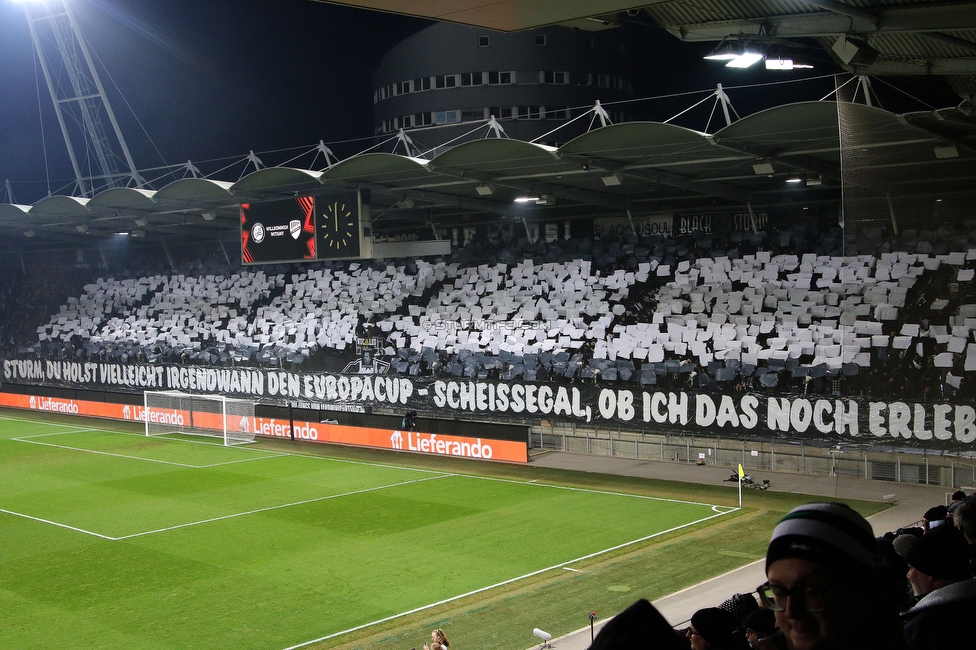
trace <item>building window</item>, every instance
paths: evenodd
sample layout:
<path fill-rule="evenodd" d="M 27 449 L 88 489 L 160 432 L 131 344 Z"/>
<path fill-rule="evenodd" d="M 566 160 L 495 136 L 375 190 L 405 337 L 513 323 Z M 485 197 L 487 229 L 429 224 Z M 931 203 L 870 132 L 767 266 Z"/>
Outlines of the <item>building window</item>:
<path fill-rule="evenodd" d="M 460 121 L 459 111 L 455 110 L 451 110 L 447 111 L 439 111 L 434 113 L 434 124 L 443 124 L 456 123 Z"/>
<path fill-rule="evenodd" d="M 484 108 L 480 109 L 462 110 L 461 113 L 460 118 L 462 122 L 477 121 L 485 119 Z"/>
<path fill-rule="evenodd" d="M 460 76 L 461 86 L 483 85 L 483 72 L 475 72 L 473 73 L 461 73 Z"/>
<path fill-rule="evenodd" d="M 480 35 L 478 39 L 478 46 L 481 48 L 485 48 L 490 47 L 490 35 Z"/>
<path fill-rule="evenodd" d="M 540 107 L 534 106 L 519 106 L 518 110 L 517 119 L 540 119 Z"/>
<path fill-rule="evenodd" d="M 598 86 L 602 88 L 611 88 L 610 76 L 605 74 L 599 74 L 598 77 Z"/>
<path fill-rule="evenodd" d="M 430 77 L 424 77 L 413 80 L 413 91 L 418 92 L 422 90 L 430 90 L 431 85 L 430 81 Z"/>
<path fill-rule="evenodd" d="M 550 84 L 564 84 L 568 83 L 569 74 L 562 71 L 544 71 L 542 75 L 543 83 Z"/>
<path fill-rule="evenodd" d="M 503 71 L 499 73 L 499 84 L 512 84 L 514 79 L 514 73 L 510 71 Z"/>
<path fill-rule="evenodd" d="M 535 46 L 547 46 L 547 38 L 545 34 L 535 34 Z"/>

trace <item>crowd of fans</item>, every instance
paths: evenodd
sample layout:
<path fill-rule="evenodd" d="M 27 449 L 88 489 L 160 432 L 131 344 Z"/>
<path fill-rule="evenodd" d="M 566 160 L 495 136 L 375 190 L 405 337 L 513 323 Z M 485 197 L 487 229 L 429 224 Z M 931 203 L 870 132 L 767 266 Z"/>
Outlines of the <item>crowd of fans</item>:
<path fill-rule="evenodd" d="M 936 506 L 925 513 L 920 526 L 896 530 L 876 538 L 870 523 L 848 506 L 835 503 L 812 503 L 794 509 L 776 525 L 766 553 L 766 582 L 752 594 L 737 594 L 717 606 L 700 609 L 692 616 L 688 627 L 675 631 L 647 600 L 639 601 L 604 625 L 590 650 L 653 648 L 657 650 L 749 650 L 961 650 L 975 647 L 976 629 L 969 617 L 976 609 L 976 497 L 956 492 L 950 507 Z"/>
<path fill-rule="evenodd" d="M 130 362 L 271 366 L 299 370 L 340 370 L 358 355 L 357 343 L 367 336 L 382 343 L 372 352 L 388 361 L 392 372 L 415 376 L 600 383 L 615 382 L 712 392 L 762 391 L 930 399 L 976 400 L 976 383 L 966 377 L 976 366 L 976 301 L 973 277 L 976 244 L 955 229 L 903 233 L 873 255 L 840 256 L 840 230 L 811 222 L 773 230 L 603 239 L 582 238 L 557 241 L 472 242 L 446 259 L 334 262 L 242 268 L 213 262 L 176 273 L 132 273 L 98 277 L 73 294 L 63 294 L 83 277 L 29 278 L 22 289 L 7 281 L 0 285 L 0 298 L 5 304 L 0 321 L 0 350 L 6 354 Z M 53 296 L 61 298 L 53 317 L 38 316 Z"/>

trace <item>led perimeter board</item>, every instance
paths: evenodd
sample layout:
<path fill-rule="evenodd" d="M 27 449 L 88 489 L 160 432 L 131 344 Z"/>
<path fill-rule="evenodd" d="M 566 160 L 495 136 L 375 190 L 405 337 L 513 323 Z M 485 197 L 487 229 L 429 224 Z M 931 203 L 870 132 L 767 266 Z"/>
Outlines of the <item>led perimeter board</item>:
<path fill-rule="evenodd" d="M 252 264 L 312 260 L 316 259 L 315 214 L 315 197 L 299 197 L 294 199 L 254 203 L 246 203 L 241 206 L 241 254 L 243 264 Z"/>

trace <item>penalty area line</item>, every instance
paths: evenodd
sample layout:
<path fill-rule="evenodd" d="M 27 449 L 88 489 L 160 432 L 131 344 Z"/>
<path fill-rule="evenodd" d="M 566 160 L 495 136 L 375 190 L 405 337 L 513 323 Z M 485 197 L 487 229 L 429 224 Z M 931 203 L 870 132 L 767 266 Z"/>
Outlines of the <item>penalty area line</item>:
<path fill-rule="evenodd" d="M 0 508 L 0 512 L 34 521 L 43 523 L 85 534 L 107 540 L 114 541 L 119 539 L 65 524 L 21 513 Z"/>
<path fill-rule="evenodd" d="M 733 509 L 721 512 L 683 524 L 576 558 L 487 586 L 429 604 L 418 607 L 344 630 L 284 648 L 283 650 L 295 650 L 335 638 L 427 610 L 500 587 L 507 585 L 557 569 L 561 568 L 624 548 L 728 514 L 737 510 Z"/>

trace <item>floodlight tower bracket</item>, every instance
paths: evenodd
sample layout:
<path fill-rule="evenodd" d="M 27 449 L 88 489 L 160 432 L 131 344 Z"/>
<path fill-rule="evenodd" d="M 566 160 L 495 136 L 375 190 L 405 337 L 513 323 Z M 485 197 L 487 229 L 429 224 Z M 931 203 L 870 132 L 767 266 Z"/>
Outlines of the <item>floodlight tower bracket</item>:
<path fill-rule="evenodd" d="M 76 179 L 76 192 L 83 197 L 91 197 L 98 190 L 131 185 L 142 188 L 146 183 L 137 169 L 110 104 L 87 44 L 67 3 L 63 0 L 24 3 L 31 38 L 50 94 Z M 107 119 L 111 129 L 107 130 L 102 117 Z"/>

